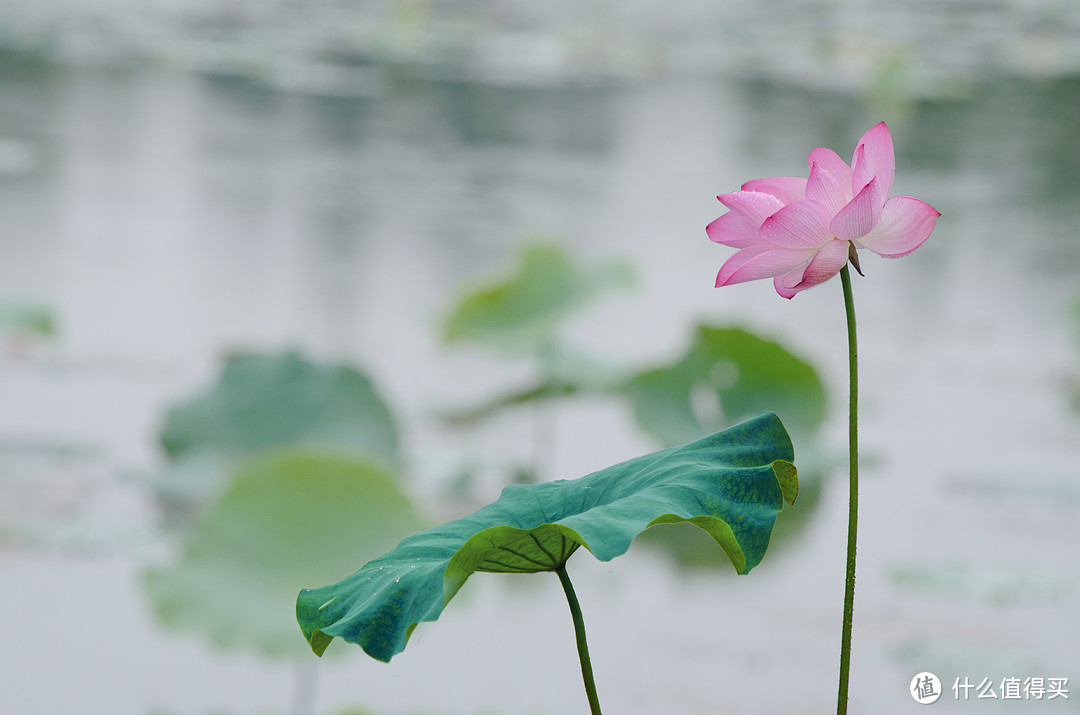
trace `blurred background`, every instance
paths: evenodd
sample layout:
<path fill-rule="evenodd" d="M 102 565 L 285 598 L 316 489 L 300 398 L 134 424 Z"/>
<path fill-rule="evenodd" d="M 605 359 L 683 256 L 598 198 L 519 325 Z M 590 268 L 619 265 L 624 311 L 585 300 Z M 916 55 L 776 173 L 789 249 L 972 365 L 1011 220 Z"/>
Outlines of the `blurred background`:
<path fill-rule="evenodd" d="M 826 145 L 845 157 L 874 122 L 887 120 L 897 148 L 895 192 L 923 198 L 944 214 L 927 244 L 900 262 L 866 255 L 854 286 L 860 333 L 863 476 L 852 690 L 852 712 L 899 713 L 919 707 L 907 692 L 912 675 L 932 670 L 946 687 L 938 709 L 1073 713 L 1080 708 L 1080 568 L 1080 302 L 1080 5 L 1064 0 L 936 2 L 519 2 L 491 0 L 207 0 L 171 2 L 5 0 L 0 12 L 0 713 L 144 715 L 585 713 L 567 607 L 554 577 L 475 575 L 436 623 L 423 625 L 389 666 L 338 641 L 321 662 L 308 651 L 290 610 L 298 588 L 335 582 L 413 531 L 471 512 L 512 482 L 571 478 L 713 430 L 765 407 L 779 411 L 794 435 L 804 492 L 780 517 L 773 548 L 753 574 L 739 578 L 704 535 L 671 527 L 608 564 L 582 553 L 569 563 L 584 610 L 601 700 L 613 714 L 828 712 L 835 701 L 846 527 L 846 346 L 838 280 L 783 301 L 766 281 L 714 290 L 714 275 L 732 250 L 708 242 L 703 227 L 724 210 L 714 197 L 756 177 L 806 174 L 805 154 Z M 1071 678 L 1068 700 L 956 702 L 950 686 L 960 679 Z"/>

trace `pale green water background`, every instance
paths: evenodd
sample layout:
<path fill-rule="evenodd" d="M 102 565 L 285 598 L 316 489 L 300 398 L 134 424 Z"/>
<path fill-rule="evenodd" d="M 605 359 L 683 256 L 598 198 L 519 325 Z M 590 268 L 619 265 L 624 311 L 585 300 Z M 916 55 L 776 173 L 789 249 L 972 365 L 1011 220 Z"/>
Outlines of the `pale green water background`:
<path fill-rule="evenodd" d="M 753 9 L 731 18 L 721 47 L 686 7 L 660 21 L 641 4 L 565 20 L 567 28 L 601 28 L 615 50 L 590 64 L 565 51 L 554 17 L 490 16 L 460 37 L 445 17 L 369 26 L 387 40 L 369 57 L 275 70 L 272 15 L 249 47 L 217 25 L 220 43 L 250 60 L 237 64 L 190 42 L 196 32 L 173 17 L 99 11 L 103 28 L 146 41 L 108 43 L 48 5 L 11 4 L 8 45 L 44 43 L 51 51 L 0 57 L 0 299 L 46 304 L 58 318 L 56 339 L 7 350 L 0 365 L 0 713 L 285 713 L 292 695 L 292 670 L 161 631 L 139 592 L 137 570 L 168 550 L 141 477 L 161 463 L 155 440 L 165 406 L 209 382 L 226 350 L 296 346 L 319 358 L 351 361 L 369 370 L 404 420 L 412 486 L 422 495 L 435 489 L 461 453 L 528 454 L 529 416 L 514 414 L 465 439 L 437 427 L 432 411 L 494 394 L 529 374 L 527 366 L 440 346 L 435 328 L 457 288 L 505 265 L 529 235 L 554 235 L 580 257 L 628 259 L 639 273 L 639 289 L 601 304 L 572 327 L 574 343 L 634 366 L 672 358 L 684 348 L 695 320 L 743 325 L 782 341 L 819 367 L 832 397 L 823 449 L 843 452 L 846 372 L 840 287 L 836 281 L 784 302 L 763 282 L 716 291 L 712 277 L 731 250 L 709 243 L 702 227 L 722 210 L 713 197 L 755 177 L 805 173 L 805 154 L 823 144 L 846 156 L 863 130 L 888 120 L 897 148 L 896 193 L 919 196 L 944 213 L 928 244 L 903 261 L 865 260 L 866 279 L 855 279 L 862 357 L 864 478 L 852 711 L 901 714 L 920 707 L 906 694 L 911 675 L 932 669 L 950 686 L 954 677 L 1067 677 L 1079 689 L 1080 414 L 1073 408 L 1080 372 L 1075 303 L 1080 292 L 1080 92 L 1077 12 L 1060 3 L 980 5 L 924 14 L 838 4 L 788 12 L 775 24 Z M 809 527 L 745 578 L 682 572 L 649 550 L 603 565 L 584 554 L 571 563 L 588 624 L 600 696 L 611 714 L 828 712 L 835 696 L 846 492 L 838 466 Z M 503 580 L 480 577 L 389 666 L 355 657 L 318 666 L 317 713 L 357 704 L 380 713 L 584 713 L 569 623 L 554 579 Z M 617 405 L 586 399 L 557 411 L 549 476 L 575 477 L 653 448 Z M 1079 701 L 955 703 L 948 690 L 937 711 L 1074 712 Z M 493 475 L 477 495 L 493 499 L 501 483 Z"/>

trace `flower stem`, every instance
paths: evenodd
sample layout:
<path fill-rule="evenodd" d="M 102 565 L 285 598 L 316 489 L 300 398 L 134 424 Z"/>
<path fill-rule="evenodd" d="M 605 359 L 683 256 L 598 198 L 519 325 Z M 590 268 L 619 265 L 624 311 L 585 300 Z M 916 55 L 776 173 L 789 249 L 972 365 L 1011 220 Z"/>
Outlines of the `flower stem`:
<path fill-rule="evenodd" d="M 856 560 L 858 492 L 858 434 L 857 419 L 858 385 L 856 323 L 849 267 L 845 265 L 840 272 L 845 304 L 848 339 L 849 363 L 849 500 L 845 591 L 841 648 L 837 715 L 845 715 L 847 711 L 854 595 Z"/>
<path fill-rule="evenodd" d="M 565 562 L 556 569 L 569 605 L 574 625 L 578 652 L 584 684 L 592 715 L 602 715 L 593 677 L 592 668 L 587 646 L 585 630 L 582 614 L 577 598 L 565 567 Z"/>

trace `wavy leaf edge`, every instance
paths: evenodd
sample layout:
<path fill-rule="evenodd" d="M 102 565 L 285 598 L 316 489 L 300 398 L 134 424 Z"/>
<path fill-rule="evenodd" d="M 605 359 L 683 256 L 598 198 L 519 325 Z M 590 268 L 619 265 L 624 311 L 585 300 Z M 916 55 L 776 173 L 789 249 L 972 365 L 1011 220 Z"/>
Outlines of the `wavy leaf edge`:
<path fill-rule="evenodd" d="M 798 494 L 798 480 L 790 438 L 776 414 L 765 413 L 700 440 L 638 457 L 576 479 L 506 487 L 498 499 L 470 515 L 404 539 L 395 548 L 334 585 L 300 591 L 296 604 L 297 621 L 314 654 L 321 656 L 335 637 L 359 645 L 372 658 L 385 662 L 404 649 L 412 632 L 421 622 L 434 622 L 473 572 L 528 573 L 555 571 L 582 545 L 599 560 L 608 561 L 625 553 L 636 536 L 654 525 L 688 522 L 706 531 L 726 553 L 739 575 L 748 573 L 762 559 L 776 517 L 784 503 L 793 504 Z M 717 481 L 717 503 L 695 509 L 651 510 L 649 518 L 625 514 L 627 503 L 661 499 L 649 490 L 664 491 L 682 461 L 709 475 L 712 465 L 703 465 L 696 451 L 718 449 L 739 465 L 723 465 L 763 492 L 764 501 L 721 501 L 725 491 L 746 491 L 747 486 L 728 479 Z M 602 492 L 616 488 L 603 482 L 618 479 L 621 472 L 631 472 L 622 480 L 640 480 L 653 474 L 654 485 L 617 484 L 632 491 L 628 495 L 597 503 L 533 525 L 500 523 L 484 526 L 484 519 L 514 520 L 514 501 L 531 500 L 543 512 L 545 493 L 603 487 Z M 779 451 L 755 462 L 755 448 L 747 444 L 754 431 L 764 433 L 771 445 L 755 447 L 758 452 Z M 687 485 L 676 482 L 674 486 L 685 493 Z M 741 507 L 739 516 L 729 513 Z"/>

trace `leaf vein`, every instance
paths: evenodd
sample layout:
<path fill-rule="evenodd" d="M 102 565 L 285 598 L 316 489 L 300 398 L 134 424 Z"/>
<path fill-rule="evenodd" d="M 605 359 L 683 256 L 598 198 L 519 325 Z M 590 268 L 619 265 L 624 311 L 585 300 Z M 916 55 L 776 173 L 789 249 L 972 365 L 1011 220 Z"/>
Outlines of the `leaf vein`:
<path fill-rule="evenodd" d="M 491 558 L 486 558 L 481 564 L 479 570 L 485 570 L 490 571 L 489 565 L 497 566 L 509 572 L 530 573 L 531 571 L 518 565 L 513 565 Z M 549 566 L 540 562 L 529 560 L 540 566 L 544 567 L 544 570 L 549 570 Z"/>
<path fill-rule="evenodd" d="M 539 549 L 550 559 L 552 563 L 557 563 L 560 561 L 552 553 L 547 550 L 535 534 L 536 533 L 530 531 L 529 534 L 530 537 Z"/>
<path fill-rule="evenodd" d="M 498 549 L 511 554 L 523 560 L 547 568 L 553 565 L 531 557 L 526 554 L 516 551 L 506 546 L 499 546 Z M 485 559 L 487 562 L 489 559 Z"/>

